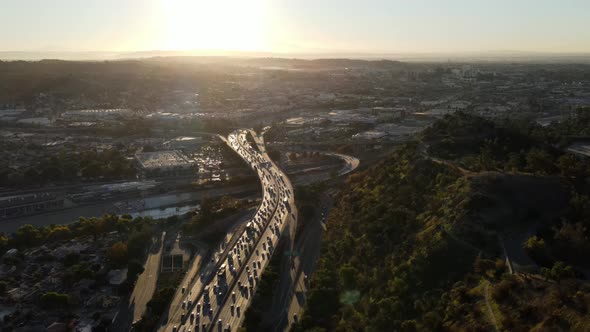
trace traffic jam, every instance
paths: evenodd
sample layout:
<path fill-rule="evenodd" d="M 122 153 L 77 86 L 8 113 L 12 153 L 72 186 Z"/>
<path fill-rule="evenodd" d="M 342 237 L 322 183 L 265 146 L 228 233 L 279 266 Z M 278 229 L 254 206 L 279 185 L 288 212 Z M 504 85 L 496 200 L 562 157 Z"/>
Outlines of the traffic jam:
<path fill-rule="evenodd" d="M 182 311 L 180 321 L 180 325 L 171 327 L 173 332 L 212 331 L 233 331 L 238 329 L 245 310 L 255 292 L 263 270 L 269 262 L 291 209 L 289 200 L 292 196 L 292 191 L 288 188 L 282 172 L 248 143 L 246 137 L 248 132 L 244 130 L 238 130 L 228 135 L 228 142 L 231 148 L 241 156 L 258 175 L 263 189 L 263 197 L 262 202 L 233 247 L 228 251 L 227 256 L 216 263 L 219 267 L 215 273 L 208 277 L 200 295 L 194 294 L 188 290 L 189 285 L 184 285 L 181 291 L 185 296 L 182 303 Z"/>

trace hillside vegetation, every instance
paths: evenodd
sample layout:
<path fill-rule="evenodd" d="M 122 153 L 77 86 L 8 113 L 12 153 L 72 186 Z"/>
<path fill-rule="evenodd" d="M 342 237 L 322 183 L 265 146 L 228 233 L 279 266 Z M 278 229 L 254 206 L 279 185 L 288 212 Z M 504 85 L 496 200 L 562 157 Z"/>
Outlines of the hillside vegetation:
<path fill-rule="evenodd" d="M 540 128 L 519 129 L 513 122 L 499 124 L 475 116 L 458 114 L 446 117 L 424 133 L 421 142 L 407 143 L 373 168 L 351 176 L 337 199 L 336 207 L 329 216 L 318 268 L 312 278 L 305 311 L 294 331 L 470 331 L 507 330 L 511 331 L 582 330 L 590 325 L 590 287 L 583 279 L 584 265 L 580 263 L 581 251 L 588 245 L 589 213 L 586 179 L 589 170 L 587 162 L 562 152 Z M 518 271 L 512 275 L 506 262 L 500 235 L 518 227 L 532 230 L 540 244 L 541 259 L 531 257 L 538 265 L 538 272 L 531 274 Z M 562 249 L 564 243 L 572 243 L 578 253 Z M 507 166 L 516 153 L 520 162 Z M 525 242 L 519 250 L 533 253 Z M 537 162 L 536 155 L 543 155 L 542 162 Z"/>

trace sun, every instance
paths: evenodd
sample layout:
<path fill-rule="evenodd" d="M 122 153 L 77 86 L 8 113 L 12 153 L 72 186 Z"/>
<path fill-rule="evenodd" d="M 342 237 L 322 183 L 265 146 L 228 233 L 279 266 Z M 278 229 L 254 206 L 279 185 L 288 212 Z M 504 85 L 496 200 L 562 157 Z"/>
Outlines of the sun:
<path fill-rule="evenodd" d="M 267 13 L 266 0 L 160 0 L 160 7 L 159 11 L 161 26 L 158 47 L 165 50 L 238 50 L 249 51 L 262 50 L 266 48 L 266 37 L 265 20 Z"/>

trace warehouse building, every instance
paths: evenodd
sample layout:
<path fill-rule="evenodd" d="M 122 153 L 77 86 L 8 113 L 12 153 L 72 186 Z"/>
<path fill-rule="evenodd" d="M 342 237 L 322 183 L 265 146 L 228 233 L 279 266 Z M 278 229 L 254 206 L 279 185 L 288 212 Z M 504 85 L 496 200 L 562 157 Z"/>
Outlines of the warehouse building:
<path fill-rule="evenodd" d="M 179 150 L 170 150 L 168 151 L 142 152 L 135 155 L 136 160 L 141 173 L 147 177 L 179 176 L 180 175 L 189 175 L 195 173 L 196 164 L 183 155 Z"/>

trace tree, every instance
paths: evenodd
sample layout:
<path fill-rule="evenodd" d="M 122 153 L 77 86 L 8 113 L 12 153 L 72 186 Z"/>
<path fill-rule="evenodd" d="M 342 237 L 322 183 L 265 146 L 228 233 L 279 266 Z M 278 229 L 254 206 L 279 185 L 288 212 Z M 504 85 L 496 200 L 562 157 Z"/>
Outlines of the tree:
<path fill-rule="evenodd" d="M 145 145 L 144 147 L 143 145 L 143 150 L 141 151 L 146 152 L 152 152 L 156 151 L 154 147 L 150 145 Z"/>
<path fill-rule="evenodd" d="M 525 241 L 524 246 L 525 250 L 529 252 L 537 252 L 541 250 L 545 250 L 546 246 L 544 240 L 536 236 L 531 236 Z"/>
<path fill-rule="evenodd" d="M 67 240 L 72 238 L 72 233 L 69 227 L 67 226 L 57 226 L 50 229 L 48 234 L 47 236 L 47 240 L 52 242 L 56 241 L 60 241 Z"/>
<path fill-rule="evenodd" d="M 163 313 L 170 300 L 171 300 L 175 292 L 175 289 L 171 287 L 166 287 L 156 292 L 152 298 L 147 304 L 147 306 L 151 311 L 151 313 L 155 315 L 159 315 Z"/>
<path fill-rule="evenodd" d="M 584 169 L 583 164 L 579 162 L 575 156 L 571 154 L 564 154 L 558 158 L 557 165 L 556 165 L 560 171 L 561 175 L 568 177 L 580 177 L 584 175 Z"/>
<path fill-rule="evenodd" d="M 358 271 L 351 265 L 351 264 L 347 263 L 340 268 L 340 273 L 339 277 L 342 282 L 343 288 L 348 290 L 355 289 L 356 287 L 356 283 Z"/>
<path fill-rule="evenodd" d="M 103 170 L 101 165 L 98 161 L 94 160 L 89 163 L 83 170 L 82 168 L 82 175 L 87 178 L 94 178 L 98 177 L 103 174 L 102 173 L 102 169 Z"/>
<path fill-rule="evenodd" d="M 401 325 L 401 331 L 408 332 L 413 332 L 417 331 L 417 324 L 415 320 L 405 320 L 407 321 L 403 321 Z"/>
<path fill-rule="evenodd" d="M 38 171 L 34 168 L 30 168 L 25 171 L 24 176 L 27 182 L 31 183 L 35 183 L 39 181 L 40 179 L 40 175 Z"/>
<path fill-rule="evenodd" d="M 492 170 L 495 168 L 495 164 L 494 157 L 493 157 L 491 145 L 487 142 L 485 145 L 480 148 L 480 151 L 478 159 L 479 168 L 482 170 Z"/>
<path fill-rule="evenodd" d="M 273 161 L 278 162 L 280 161 L 281 154 L 280 151 L 273 149 L 267 149 L 267 152 L 269 156 Z"/>
<path fill-rule="evenodd" d="M 1 233 L 0 234 L 0 253 L 3 252 L 7 249 L 8 243 L 8 237 Z"/>
<path fill-rule="evenodd" d="M 144 224 L 139 232 L 134 232 L 130 235 L 127 243 L 129 255 L 129 257 L 138 258 L 142 257 L 147 247 L 151 242 L 152 234 L 152 230 L 150 226 L 146 224 Z"/>
<path fill-rule="evenodd" d="M 546 264 L 550 261 L 547 253 L 547 249 L 545 241 L 543 239 L 536 236 L 532 236 L 526 240 L 523 246 L 528 255 L 535 261 L 540 264 Z"/>
<path fill-rule="evenodd" d="M 128 263 L 127 280 L 133 282 L 134 282 L 141 273 L 143 273 L 144 269 L 143 264 L 142 264 L 138 261 L 134 259 L 135 260 L 132 260 Z"/>
<path fill-rule="evenodd" d="M 78 263 L 80 259 L 80 255 L 74 252 L 72 252 L 67 254 L 66 254 L 64 258 L 64 263 L 63 261 L 64 266 L 71 266 Z"/>
<path fill-rule="evenodd" d="M 554 264 L 551 269 L 545 268 L 541 268 L 541 273 L 545 279 L 551 279 L 559 282 L 564 279 L 574 277 L 574 272 L 572 267 L 567 265 L 563 262 L 559 261 Z"/>
<path fill-rule="evenodd" d="M 47 167 L 41 172 L 41 176 L 45 181 L 50 180 L 58 180 L 62 178 L 63 174 L 62 170 L 59 167 L 51 165 Z"/>
<path fill-rule="evenodd" d="M 47 292 L 41 296 L 40 301 L 42 306 L 49 309 L 50 308 L 60 307 L 62 308 L 68 305 L 69 297 L 67 294 L 62 294 L 54 292 Z"/>
<path fill-rule="evenodd" d="M 118 267 L 122 267 L 127 263 L 128 259 L 128 249 L 127 244 L 121 242 L 117 242 L 110 248 L 107 254 L 108 259 L 114 266 Z"/>
<path fill-rule="evenodd" d="M 547 174 L 551 174 L 553 170 L 553 159 L 550 154 L 546 151 L 542 149 L 538 148 L 533 148 L 527 153 L 526 157 L 527 167 L 531 172 L 545 175 Z"/>
<path fill-rule="evenodd" d="M 27 224 L 22 226 L 18 229 L 16 233 L 15 242 L 17 246 L 21 246 L 30 247 L 36 245 L 40 242 L 41 238 L 41 234 L 37 228 L 29 224 Z"/>
<path fill-rule="evenodd" d="M 521 167 L 521 157 L 520 153 L 514 152 L 513 152 L 508 155 L 508 159 L 506 163 L 505 164 L 505 170 L 511 172 L 517 172 Z"/>

